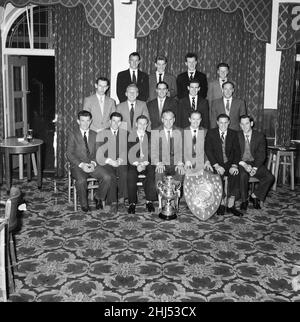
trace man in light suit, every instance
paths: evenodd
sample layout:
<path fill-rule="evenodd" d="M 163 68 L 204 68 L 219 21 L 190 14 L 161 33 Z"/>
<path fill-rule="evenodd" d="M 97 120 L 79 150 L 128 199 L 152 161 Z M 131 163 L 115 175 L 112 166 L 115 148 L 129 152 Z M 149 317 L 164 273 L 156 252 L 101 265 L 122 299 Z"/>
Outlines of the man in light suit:
<path fill-rule="evenodd" d="M 264 164 L 266 157 L 266 140 L 263 134 L 253 129 L 253 119 L 247 115 L 242 115 L 240 118 L 240 126 L 242 130 L 238 132 L 238 136 L 241 150 L 241 160 L 239 163 L 240 177 L 241 201 L 241 210 L 247 210 L 248 204 L 248 186 L 249 176 L 259 179 L 259 183 L 253 193 L 250 195 L 249 200 L 252 202 L 255 209 L 261 209 L 260 201 L 264 201 L 269 190 L 274 181 L 274 176 L 269 171 Z"/>
<path fill-rule="evenodd" d="M 217 118 L 217 128 L 209 129 L 205 138 L 205 152 L 210 163 L 214 169 L 214 172 L 219 174 L 223 179 L 224 175 L 228 177 L 228 201 L 227 210 L 224 204 L 224 199 L 217 212 L 218 215 L 224 215 L 225 210 L 235 216 L 241 217 L 244 214 L 235 208 L 235 201 L 240 197 L 240 181 L 238 164 L 240 160 L 240 149 L 237 134 L 237 132 L 229 128 L 230 119 L 227 114 L 220 114 Z M 223 185 L 224 187 L 224 180 Z"/>
<path fill-rule="evenodd" d="M 105 95 L 108 89 L 110 84 L 108 79 L 104 77 L 100 77 L 96 80 L 95 85 L 96 93 L 84 99 L 83 109 L 90 111 L 93 117 L 93 121 L 91 125 L 91 129 L 98 132 L 109 126 L 110 114 L 115 111 L 116 105 L 115 100 Z"/>
<path fill-rule="evenodd" d="M 77 181 L 75 183 L 81 206 L 81 210 L 85 212 L 89 211 L 87 196 L 87 178 L 92 177 L 98 180 L 99 186 L 95 194 L 96 209 L 103 209 L 103 204 L 109 191 L 109 189 L 111 182 L 111 177 L 105 169 L 96 162 L 96 132 L 89 129 L 92 121 L 92 114 L 88 111 L 83 110 L 78 113 L 77 125 L 80 125 L 73 130 L 68 137 L 67 150 L 67 157 L 70 163 L 71 171 L 71 176 Z"/>
<path fill-rule="evenodd" d="M 211 107 L 212 101 L 216 99 L 221 98 L 223 97 L 222 88 L 223 83 L 228 81 L 229 67 L 230 66 L 226 63 L 222 62 L 217 65 L 217 75 L 218 75 L 217 79 L 209 82 L 208 85 L 207 99 L 209 103 L 210 108 Z"/>
<path fill-rule="evenodd" d="M 156 98 L 156 85 L 160 82 L 165 81 L 168 85 L 168 89 L 167 96 L 171 97 L 175 97 L 177 93 L 177 89 L 176 80 L 175 76 L 165 71 L 167 63 L 167 59 L 166 57 L 162 55 L 158 55 L 155 59 L 155 64 L 156 70 L 155 72 L 150 74 L 149 77 L 149 96 L 148 100 L 150 101 Z"/>
<path fill-rule="evenodd" d="M 240 116 L 246 114 L 246 108 L 244 100 L 239 99 L 233 97 L 234 89 L 234 84 L 229 81 L 223 83 L 222 87 L 223 97 L 215 100 L 212 102 L 211 111 L 211 116 L 210 120 L 211 128 L 215 128 L 217 125 L 216 121 L 219 114 L 227 114 L 230 118 L 230 123 L 229 128 L 238 131 L 240 130 L 239 121 Z"/>
<path fill-rule="evenodd" d="M 202 118 L 201 122 L 201 126 L 207 129 L 210 127 L 209 120 L 209 112 L 208 101 L 202 97 L 198 96 L 200 89 L 200 84 L 198 79 L 194 79 L 189 82 L 188 89 L 188 95 L 183 98 L 179 100 L 178 107 L 176 122 L 176 126 L 183 128 L 189 127 L 189 116 L 192 111 L 197 111 L 201 113 Z"/>
<path fill-rule="evenodd" d="M 138 100 L 147 101 L 149 94 L 149 78 L 148 74 L 140 70 L 139 71 L 139 66 L 141 59 L 139 53 L 134 52 L 129 55 L 129 69 L 119 72 L 117 76 L 117 85 L 116 83 L 117 90 L 117 94 L 120 104 L 128 99 L 125 94 L 128 84 L 134 83 L 137 85 L 139 92 Z"/>
<path fill-rule="evenodd" d="M 139 92 L 137 85 L 133 83 L 127 86 L 126 93 L 127 101 L 121 103 L 117 105 L 116 111 L 121 114 L 123 119 L 121 127 L 122 129 L 126 129 L 129 132 L 136 128 L 136 121 L 137 117 L 141 115 L 145 115 L 149 120 L 149 115 L 146 103 L 137 99 Z M 149 130 L 152 128 L 149 122 L 148 129 Z"/>
<path fill-rule="evenodd" d="M 181 181 L 182 183 L 185 170 L 184 171 L 183 154 L 183 134 L 181 129 L 174 126 L 175 118 L 174 112 L 170 110 L 165 110 L 162 115 L 162 121 L 163 125 L 154 130 L 151 131 L 151 160 L 152 164 L 156 166 L 155 171 L 155 182 L 162 180 L 164 176 L 173 176 L 175 180 Z"/>
<path fill-rule="evenodd" d="M 170 97 L 167 96 L 168 90 L 168 85 L 165 81 L 161 81 L 156 84 L 156 89 L 157 97 L 151 101 L 147 102 L 147 106 L 150 118 L 151 124 L 151 128 L 154 129 L 162 125 L 161 117 L 162 113 L 166 110 L 171 110 L 175 113 L 175 117 L 176 117 L 177 111 L 177 102 L 174 98 Z"/>
<path fill-rule="evenodd" d="M 187 71 L 184 72 L 178 75 L 176 80 L 177 84 L 177 95 L 178 99 L 180 99 L 188 95 L 188 87 L 190 80 L 195 79 L 199 81 L 200 86 L 200 90 L 198 93 L 199 96 L 206 99 L 208 87 L 207 78 L 205 74 L 197 70 L 196 69 L 198 57 L 195 53 L 187 53 L 185 57 L 185 64 L 187 67 Z"/>
<path fill-rule="evenodd" d="M 208 130 L 200 126 L 201 120 L 201 113 L 198 111 L 192 111 L 189 118 L 190 126 L 184 129 L 184 153 L 185 169 L 188 170 L 192 169 L 201 170 L 205 169 L 208 170 L 213 171 L 213 170 L 205 154 L 204 150 L 204 146 L 205 138 L 207 131 Z"/>

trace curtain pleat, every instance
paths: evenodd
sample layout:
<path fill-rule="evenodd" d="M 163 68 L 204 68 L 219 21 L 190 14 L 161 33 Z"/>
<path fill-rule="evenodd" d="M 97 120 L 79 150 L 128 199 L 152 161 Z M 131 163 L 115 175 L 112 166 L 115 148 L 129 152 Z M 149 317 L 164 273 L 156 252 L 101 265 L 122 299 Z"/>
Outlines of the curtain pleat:
<path fill-rule="evenodd" d="M 165 54 L 168 58 L 168 69 L 172 74 L 177 75 L 186 69 L 184 62 L 184 57 L 187 52 L 195 52 L 198 56 L 198 69 L 207 75 L 208 80 L 212 80 L 216 78 L 216 65 L 220 62 L 227 62 L 230 66 L 230 78 L 236 85 L 236 89 L 235 96 L 245 99 L 248 111 L 254 118 L 256 122 L 256 128 L 262 129 L 263 125 L 264 91 L 265 65 L 265 58 L 266 50 L 265 43 L 258 40 L 251 34 L 245 30 L 243 16 L 241 10 L 231 13 L 225 13 L 218 9 L 206 10 L 189 8 L 183 11 L 178 12 L 169 7 L 165 11 L 163 20 L 161 25 L 158 29 L 151 32 L 148 36 L 137 39 L 137 49 L 142 57 L 141 68 L 149 73 L 154 69 L 154 60 L 156 55 L 160 53 Z"/>
<path fill-rule="evenodd" d="M 3 137 L 4 139 L 4 110 L 3 93 L 3 89 L 2 68 L 2 55 L 0 55 L 0 93 L 0 141 Z M 2 37 L 0 32 L 0 53 L 2 53 Z M 0 161 L 1 163 L 1 159 Z"/>
<path fill-rule="evenodd" d="M 59 5 L 55 7 L 55 21 L 54 25 L 55 35 L 55 53 L 56 95 L 57 131 L 57 175 L 61 176 L 65 174 L 66 155 L 66 147 L 68 134 L 76 122 L 78 111 L 82 109 L 84 97 L 91 95 L 94 91 L 94 83 L 97 77 L 102 76 L 110 78 L 111 41 L 109 37 L 102 36 L 97 30 L 89 26 L 87 22 L 83 6 L 80 5 L 74 8 L 66 8 Z"/>

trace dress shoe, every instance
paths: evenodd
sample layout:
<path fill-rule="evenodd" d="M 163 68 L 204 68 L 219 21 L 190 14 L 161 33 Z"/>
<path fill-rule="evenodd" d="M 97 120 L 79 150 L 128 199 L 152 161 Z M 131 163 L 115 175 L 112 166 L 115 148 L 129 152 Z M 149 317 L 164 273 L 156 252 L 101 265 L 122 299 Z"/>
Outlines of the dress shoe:
<path fill-rule="evenodd" d="M 86 213 L 87 212 L 91 209 L 87 206 L 83 206 L 82 205 L 81 210 Z"/>
<path fill-rule="evenodd" d="M 234 216 L 241 217 L 243 216 L 243 213 L 238 210 L 233 206 L 234 207 L 227 207 L 227 211 L 228 213 L 232 213 Z"/>
<path fill-rule="evenodd" d="M 128 210 L 128 214 L 135 214 L 135 208 L 137 206 L 133 203 L 132 202 L 129 206 Z"/>
<path fill-rule="evenodd" d="M 94 199 L 96 206 L 97 211 L 99 209 L 103 209 L 103 203 L 101 199 L 95 199 L 97 198 Z"/>
<path fill-rule="evenodd" d="M 148 202 L 147 204 L 146 202 L 146 209 L 149 210 L 147 211 L 151 213 L 155 212 L 155 207 L 154 207 L 152 202 Z"/>
<path fill-rule="evenodd" d="M 253 203 L 253 207 L 256 209 L 261 209 L 260 204 L 260 200 L 258 198 L 254 198 L 251 196 L 250 195 L 249 200 Z"/>
<path fill-rule="evenodd" d="M 241 210 L 245 210 L 246 212 L 248 205 L 248 201 L 245 201 L 241 202 L 240 208 Z"/>
<path fill-rule="evenodd" d="M 224 205 L 220 205 L 218 209 L 217 210 L 217 215 L 223 216 L 225 213 L 225 206 Z"/>

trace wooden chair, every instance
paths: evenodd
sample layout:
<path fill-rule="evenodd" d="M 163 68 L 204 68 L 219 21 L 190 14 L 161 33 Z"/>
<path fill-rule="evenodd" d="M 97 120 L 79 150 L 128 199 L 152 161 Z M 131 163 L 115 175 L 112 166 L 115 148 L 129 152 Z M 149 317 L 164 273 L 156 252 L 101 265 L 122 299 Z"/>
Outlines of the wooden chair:
<path fill-rule="evenodd" d="M 75 186 L 76 181 L 71 175 L 70 163 L 68 161 L 67 165 L 68 173 L 68 202 L 71 203 L 71 196 L 73 191 L 74 212 L 75 211 L 77 211 L 77 195 L 76 184 Z M 88 192 L 90 192 L 90 199 L 93 200 L 94 198 L 94 189 L 97 189 L 99 186 L 97 179 L 93 178 L 88 178 L 87 181 L 88 188 Z"/>

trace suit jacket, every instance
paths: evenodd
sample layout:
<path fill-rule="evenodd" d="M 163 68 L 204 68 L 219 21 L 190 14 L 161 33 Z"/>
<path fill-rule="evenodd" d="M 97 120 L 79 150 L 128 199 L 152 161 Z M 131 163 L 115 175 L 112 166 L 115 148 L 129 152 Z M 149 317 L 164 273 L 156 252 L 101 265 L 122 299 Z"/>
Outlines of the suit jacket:
<path fill-rule="evenodd" d="M 127 144 L 128 152 L 128 164 L 132 164 L 131 165 L 135 162 L 142 162 L 147 161 L 151 164 L 150 154 L 151 156 L 151 133 L 147 131 L 145 133 L 142 144 L 142 150 L 143 154 L 141 157 L 139 139 L 136 129 L 129 134 L 128 139 L 128 146 Z"/>
<path fill-rule="evenodd" d="M 205 161 L 207 160 L 207 158 L 204 151 L 204 146 L 205 138 L 207 131 L 208 130 L 202 127 L 199 127 L 198 134 L 196 141 L 196 151 L 197 169 L 203 169 Z M 184 130 L 184 162 L 189 161 L 193 162 L 195 158 L 193 158 L 193 146 L 192 141 L 193 143 L 192 133 L 190 127 L 186 127 Z"/>
<path fill-rule="evenodd" d="M 168 85 L 169 90 L 170 94 L 170 97 L 175 97 L 177 93 L 177 89 L 176 80 L 175 76 L 171 74 L 165 72 L 164 75 L 163 81 L 165 81 Z M 148 101 L 150 101 L 156 98 L 157 96 L 156 89 L 157 81 L 156 77 L 156 73 L 154 72 L 149 75 L 149 96 Z"/>
<path fill-rule="evenodd" d="M 173 144 L 173 149 L 170 147 L 169 149 L 169 144 L 167 140 L 163 126 L 161 126 L 154 130 L 151 131 L 151 159 L 153 165 L 157 165 L 158 162 L 162 162 L 166 165 L 176 165 L 181 162 L 183 162 L 183 133 L 182 129 L 173 126 L 172 132 Z"/>
<path fill-rule="evenodd" d="M 155 99 L 148 102 L 147 101 L 147 106 L 151 123 L 151 129 L 155 129 L 160 126 L 162 125 L 161 118 L 160 114 L 159 116 L 158 100 L 156 97 Z M 162 113 L 166 110 L 172 110 L 175 114 L 175 118 L 177 114 L 177 102 L 174 98 L 168 97 L 166 97 L 165 101 L 163 106 Z"/>
<path fill-rule="evenodd" d="M 222 88 L 221 88 L 219 80 L 213 80 L 215 81 L 210 81 L 208 84 L 207 101 L 208 99 L 209 105 L 211 108 L 212 101 L 216 99 L 221 98 L 223 97 Z"/>
<path fill-rule="evenodd" d="M 146 103 L 143 101 L 136 100 L 133 122 L 133 127 L 131 127 L 130 114 L 128 103 L 127 101 L 121 103 L 117 105 L 116 111 L 123 115 L 123 122 L 122 120 L 121 128 L 128 130 L 130 132 L 134 129 L 136 128 L 136 120 L 138 116 L 143 115 L 144 115 L 150 120 L 148 111 Z M 147 129 L 150 130 L 151 128 L 151 123 L 150 121 Z"/>
<path fill-rule="evenodd" d="M 103 129 L 109 126 L 110 114 L 115 111 L 116 107 L 116 105 L 115 100 L 105 95 L 104 102 L 103 113 L 102 115 L 100 104 L 98 98 L 96 94 L 94 94 L 84 99 L 83 109 L 91 112 L 93 117 L 93 120 L 91 125 L 91 129 L 97 132 L 98 131 Z"/>
<path fill-rule="evenodd" d="M 96 137 L 97 145 L 97 152 L 96 156 L 97 160 L 100 165 L 105 165 L 106 158 L 112 158 L 110 159 L 115 160 L 119 158 L 123 159 L 125 165 L 127 163 L 127 145 L 128 131 L 119 128 L 116 137 L 112 132 L 109 127 L 97 133 L 97 139 Z"/>
<path fill-rule="evenodd" d="M 244 100 L 238 99 L 240 98 L 234 98 L 233 96 L 232 103 L 230 109 L 229 115 L 230 119 L 230 123 L 229 128 L 238 131 L 240 130 L 239 122 L 240 124 L 239 117 L 242 115 L 246 114 L 246 108 Z M 213 128 L 217 127 L 216 121 L 219 114 L 226 114 L 223 100 L 223 96 L 222 98 L 217 99 L 212 102 L 210 120 L 211 128 Z"/>
<path fill-rule="evenodd" d="M 189 80 L 189 75 L 187 71 L 185 71 L 177 76 L 177 81 L 176 79 L 177 85 L 177 95 L 178 99 L 180 99 L 188 95 L 189 94 L 188 90 Z M 199 80 L 200 84 L 200 90 L 197 95 L 203 97 L 201 98 L 206 98 L 207 94 L 208 86 L 207 78 L 205 74 L 197 70 L 196 71 L 194 76 L 194 80 L 195 79 Z"/>
<path fill-rule="evenodd" d="M 176 126 L 183 128 L 184 128 L 188 127 L 190 123 L 189 120 L 189 114 L 192 110 L 192 109 L 190 101 L 189 96 L 186 96 L 179 101 L 178 106 L 178 116 L 176 120 Z M 204 127 L 204 128 L 208 129 L 210 124 L 209 121 L 209 112 L 208 101 L 198 96 L 197 105 L 196 107 L 197 111 L 201 113 L 202 119 L 200 126 Z"/>
<path fill-rule="evenodd" d="M 258 168 L 263 165 L 266 159 L 266 140 L 265 136 L 261 133 L 253 129 L 250 144 L 250 148 L 251 154 L 254 159 L 253 164 L 253 166 Z M 242 131 L 239 131 L 238 133 L 239 145 L 240 143 L 241 156 L 240 160 L 241 162 L 244 153 L 245 147 L 245 139 L 244 135 Z"/>
<path fill-rule="evenodd" d="M 94 130 L 89 130 L 88 139 L 88 144 L 90 155 L 89 157 L 87 156 L 86 149 L 83 137 L 80 130 L 79 125 L 71 132 L 68 137 L 67 148 L 67 157 L 70 163 L 71 168 L 78 167 L 80 163 L 84 162 L 85 163 L 89 163 L 92 161 L 96 162 L 96 138 L 97 134 Z"/>
<path fill-rule="evenodd" d="M 205 138 L 205 151 L 206 155 L 212 166 L 218 163 L 219 165 L 224 167 L 225 163 L 223 158 L 222 145 L 222 141 L 219 134 L 219 128 L 209 129 Z M 241 158 L 240 148 L 237 133 L 237 132 L 228 128 L 225 143 L 225 153 L 228 160 L 228 164 L 232 165 L 233 164 L 238 165 Z"/>
<path fill-rule="evenodd" d="M 120 102 L 120 103 L 126 101 L 127 99 L 126 95 L 125 94 L 127 86 L 131 83 L 132 83 L 131 79 L 130 70 L 128 69 L 118 73 L 117 78 L 117 95 Z M 139 94 L 137 98 L 139 100 L 143 101 L 147 101 L 149 94 L 149 77 L 146 73 L 139 70 L 138 71 L 137 80 L 137 84 L 136 84 L 139 90 Z"/>

